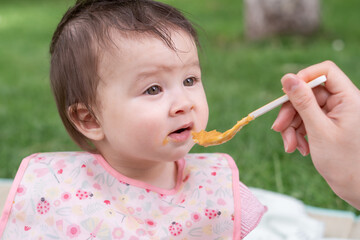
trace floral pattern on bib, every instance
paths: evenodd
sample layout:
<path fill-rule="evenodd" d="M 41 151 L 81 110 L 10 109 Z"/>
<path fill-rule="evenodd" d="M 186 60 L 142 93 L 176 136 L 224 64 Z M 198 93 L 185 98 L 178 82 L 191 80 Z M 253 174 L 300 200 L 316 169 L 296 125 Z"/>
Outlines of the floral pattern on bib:
<path fill-rule="evenodd" d="M 6 223 L 2 239 L 153 239 L 231 239 L 235 236 L 240 236 L 240 225 L 234 228 L 234 222 L 240 219 L 240 207 L 234 204 L 234 189 L 233 169 L 229 165 L 229 156 L 222 154 L 190 154 L 178 162 L 179 173 L 177 187 L 171 190 L 162 190 L 127 178 L 115 172 L 100 155 L 81 152 L 60 152 L 35 154 L 25 159 L 23 169 L 19 171 L 16 178 L 20 178 L 10 211 L 5 209 L 0 224 Z"/>

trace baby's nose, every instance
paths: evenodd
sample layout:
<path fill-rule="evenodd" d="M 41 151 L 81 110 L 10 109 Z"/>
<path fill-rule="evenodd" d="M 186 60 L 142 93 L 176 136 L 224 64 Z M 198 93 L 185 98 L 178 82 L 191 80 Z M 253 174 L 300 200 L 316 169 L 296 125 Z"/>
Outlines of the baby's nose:
<path fill-rule="evenodd" d="M 171 116 L 175 116 L 188 113 L 189 112 L 194 109 L 194 105 L 192 101 L 188 98 L 184 96 L 183 97 L 175 99 L 174 103 L 172 105 L 170 110 L 170 114 Z"/>

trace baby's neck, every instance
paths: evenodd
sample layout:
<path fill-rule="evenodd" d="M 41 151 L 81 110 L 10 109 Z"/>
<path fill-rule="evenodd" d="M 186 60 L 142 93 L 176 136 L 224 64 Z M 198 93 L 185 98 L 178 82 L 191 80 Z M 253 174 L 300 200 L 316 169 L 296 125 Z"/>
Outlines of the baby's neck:
<path fill-rule="evenodd" d="M 147 164 L 127 164 L 123 162 L 119 164 L 115 164 L 108 162 L 114 169 L 123 175 L 129 178 L 149 184 L 155 187 L 168 190 L 172 189 L 176 186 L 177 172 L 177 166 L 176 162 L 150 162 Z"/>

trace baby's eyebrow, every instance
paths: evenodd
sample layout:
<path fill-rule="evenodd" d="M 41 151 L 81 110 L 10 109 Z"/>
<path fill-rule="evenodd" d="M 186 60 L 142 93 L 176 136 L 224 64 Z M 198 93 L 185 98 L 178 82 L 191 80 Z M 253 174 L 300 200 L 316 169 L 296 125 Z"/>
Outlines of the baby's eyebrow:
<path fill-rule="evenodd" d="M 198 60 L 193 62 L 187 65 L 191 66 L 189 67 L 197 67 L 201 69 L 201 66 Z"/>
<path fill-rule="evenodd" d="M 157 65 L 148 69 L 141 71 L 137 76 L 138 79 L 144 78 L 158 74 L 160 70 L 161 71 L 170 72 L 175 70 L 177 68 L 190 68 L 195 67 L 201 69 L 199 61 L 194 61 L 185 64 L 181 66 L 174 65 L 168 64 Z"/>
<path fill-rule="evenodd" d="M 154 68 L 143 70 L 136 75 L 136 79 L 139 80 L 141 80 L 145 78 L 159 74 L 159 71 L 163 70 L 167 70 L 165 68 L 159 67 L 154 67 Z"/>
<path fill-rule="evenodd" d="M 185 67 L 192 68 L 192 67 L 199 68 L 201 72 L 201 69 L 202 71 L 201 66 L 199 60 L 198 60 L 191 62 L 185 65 Z"/>
<path fill-rule="evenodd" d="M 201 66 L 199 60 L 195 61 L 191 64 L 189 65 L 192 67 L 196 67 L 200 69 L 201 71 Z"/>
<path fill-rule="evenodd" d="M 198 67 L 200 67 L 200 64 L 198 59 L 191 62 L 187 62 L 189 63 L 184 64 L 184 67 L 195 67 L 193 66 Z"/>

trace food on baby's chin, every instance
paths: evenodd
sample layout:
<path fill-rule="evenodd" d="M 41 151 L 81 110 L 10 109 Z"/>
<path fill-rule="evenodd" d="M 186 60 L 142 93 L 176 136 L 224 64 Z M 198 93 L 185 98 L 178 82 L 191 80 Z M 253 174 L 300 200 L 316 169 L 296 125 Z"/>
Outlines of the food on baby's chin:
<path fill-rule="evenodd" d="M 167 136 L 163 141 L 163 143 L 161 144 L 166 145 L 169 141 L 168 137 Z"/>
<path fill-rule="evenodd" d="M 206 130 L 202 130 L 199 132 L 192 132 L 192 134 L 194 142 L 205 147 L 214 145 L 218 145 L 228 141 L 235 136 L 235 135 L 242 127 L 250 122 L 253 118 L 252 116 L 248 115 L 248 116 L 237 122 L 237 124 L 235 125 L 230 129 L 223 133 L 213 130 L 209 132 L 204 131 Z"/>

